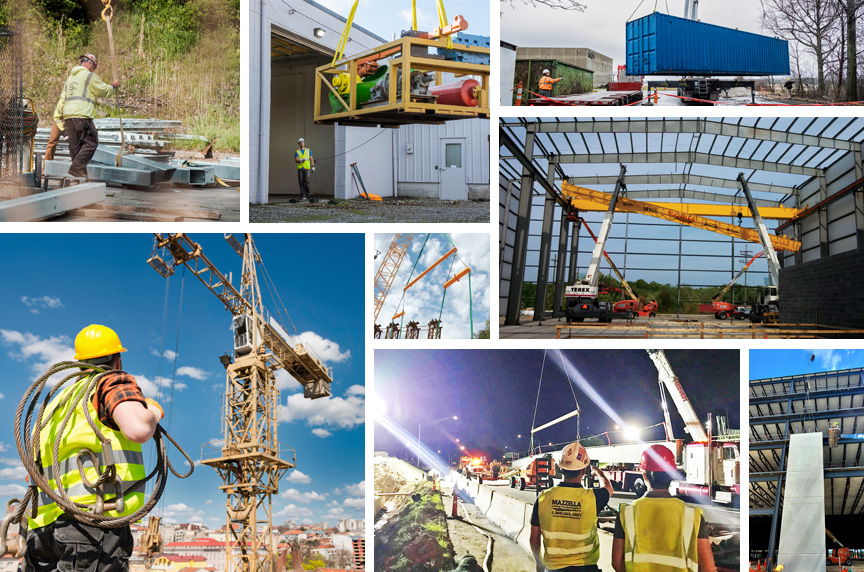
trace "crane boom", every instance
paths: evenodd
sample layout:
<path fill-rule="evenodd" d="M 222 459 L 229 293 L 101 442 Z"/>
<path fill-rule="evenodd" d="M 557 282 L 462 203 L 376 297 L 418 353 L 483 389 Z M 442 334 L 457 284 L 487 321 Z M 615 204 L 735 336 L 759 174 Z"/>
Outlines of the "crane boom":
<path fill-rule="evenodd" d="M 679 382 L 663 350 L 653 350 L 646 350 L 658 371 L 659 380 L 671 396 L 685 424 L 685 428 L 695 442 L 708 442 L 709 438 L 697 415 Z"/>
<path fill-rule="evenodd" d="M 763 239 L 756 230 L 745 228 L 703 217 L 684 213 L 677 209 L 664 207 L 623 197 L 616 201 L 615 209 L 619 211 L 645 215 L 742 239 L 750 242 L 761 243 Z M 613 198 L 610 194 L 565 183 L 562 184 L 561 192 L 564 197 L 586 200 L 605 205 L 611 204 Z M 783 236 L 767 234 L 772 250 L 778 250 L 796 252 L 800 250 L 801 243 Z M 751 203 L 751 210 L 756 207 Z"/>
<path fill-rule="evenodd" d="M 585 279 L 586 284 L 592 288 L 596 288 L 599 280 L 599 268 L 600 260 L 604 253 L 606 243 L 611 230 L 611 225 L 619 198 L 621 191 L 624 187 L 623 178 L 626 172 L 626 167 L 622 164 L 620 168 L 619 176 L 614 191 L 609 200 L 609 206 L 599 232 Z"/>
<path fill-rule="evenodd" d="M 381 264 L 375 275 L 374 288 L 374 319 L 373 323 L 377 323 L 378 316 L 391 287 L 400 266 L 406 255 L 411 242 L 415 233 L 400 233 L 395 236 L 383 259 Z"/>
<path fill-rule="evenodd" d="M 712 297 L 712 300 L 717 300 L 721 299 L 723 295 L 727 292 L 748 269 L 757 258 L 764 255 L 764 251 L 761 251 L 751 258 L 747 263 L 739 272 L 727 286 L 722 289 L 719 293 Z"/>
<path fill-rule="evenodd" d="M 759 214 L 748 185 L 743 173 L 739 173 L 737 179 L 741 186 L 753 215 L 753 219 L 758 235 L 763 247 L 769 270 L 775 286 L 779 287 L 779 261 L 775 249 L 772 245 L 774 235 L 769 234 L 763 220 Z"/>
<path fill-rule="evenodd" d="M 606 252 L 604 249 L 603 255 L 613 271 L 616 275 L 631 299 L 638 300 L 637 296 L 632 290 L 617 267 Z M 580 221 L 594 241 L 597 242 L 597 238 L 584 219 L 580 217 Z"/>

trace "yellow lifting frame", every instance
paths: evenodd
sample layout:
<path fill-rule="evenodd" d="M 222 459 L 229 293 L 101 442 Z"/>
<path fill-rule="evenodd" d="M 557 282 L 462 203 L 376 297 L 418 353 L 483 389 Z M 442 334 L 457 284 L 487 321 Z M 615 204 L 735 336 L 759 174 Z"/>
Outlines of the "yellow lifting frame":
<path fill-rule="evenodd" d="M 761 243 L 756 230 L 733 225 L 691 214 L 684 213 L 667 205 L 660 205 L 633 200 L 622 196 L 618 200 L 615 210 L 621 212 L 627 212 L 649 216 L 742 239 L 750 242 Z M 561 194 L 569 199 L 589 200 L 600 205 L 605 205 L 607 210 L 611 198 L 610 194 L 566 183 L 562 184 Z M 770 234 L 771 243 L 775 250 L 795 252 L 799 251 L 802 243 L 786 237 Z"/>

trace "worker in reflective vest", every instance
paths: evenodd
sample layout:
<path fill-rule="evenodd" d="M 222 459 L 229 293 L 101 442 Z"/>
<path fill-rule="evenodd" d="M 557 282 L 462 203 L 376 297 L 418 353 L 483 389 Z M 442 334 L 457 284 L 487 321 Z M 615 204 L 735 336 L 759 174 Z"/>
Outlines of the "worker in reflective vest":
<path fill-rule="evenodd" d="M 563 450 L 559 465 L 565 478 L 560 484 L 541 493 L 534 505 L 531 520 L 530 544 L 535 561 L 537 571 L 589 572 L 598 570 L 597 563 L 599 559 L 599 541 L 597 527 L 597 514 L 607 505 L 612 493 L 612 484 L 603 472 L 596 467 L 590 466 L 590 459 L 586 450 L 580 443 L 574 441 Z M 588 489 L 582 488 L 581 479 L 589 469 L 599 480 L 602 488 Z"/>
<path fill-rule="evenodd" d="M 716 572 L 711 546 L 701 508 L 688 506 L 682 500 L 671 497 L 668 490 L 671 481 L 678 478 L 674 455 L 666 446 L 657 444 L 649 446 L 642 454 L 640 468 L 648 484 L 648 491 L 645 496 L 629 504 L 619 506 L 619 515 L 615 525 L 612 552 L 612 564 L 615 572 Z"/>
<path fill-rule="evenodd" d="M 51 130 L 48 142 L 46 146 L 45 161 L 50 161 L 54 159 L 57 144 L 64 133 L 63 113 L 63 109 L 65 102 L 65 89 L 55 108 Z"/>
<path fill-rule="evenodd" d="M 75 339 L 75 360 L 115 370 L 102 376 L 90 399 L 83 401 L 80 395 L 88 388 L 93 376 L 85 377 L 60 392 L 46 407 L 46 424 L 39 432 L 39 453 L 42 469 L 53 489 L 58 478 L 70 501 L 95 508 L 99 499 L 103 500 L 104 516 L 121 517 L 137 512 L 145 503 L 145 471 L 141 445 L 154 436 L 159 421 L 164 415 L 162 408 L 152 399 L 145 399 L 135 379 L 123 371 L 120 353 L 125 351 L 116 333 L 111 328 L 93 324 L 82 330 Z M 53 570 L 100 572 L 126 572 L 133 547 L 133 538 L 129 526 L 106 529 L 81 523 L 71 517 L 45 493 L 40 491 L 38 509 L 34 518 L 27 510 L 29 528 L 21 572 L 42 572 Z M 110 441 L 116 477 L 97 488 L 90 485 L 98 480 L 97 463 L 101 473 L 108 463 L 101 441 L 88 422 L 85 410 L 101 434 Z M 59 474 L 54 473 L 53 446 L 58 440 L 59 446 L 57 462 Z"/>
<path fill-rule="evenodd" d="M 72 160 L 69 170 L 70 175 L 76 177 L 87 177 L 86 167 L 92 158 L 99 143 L 97 130 L 93 121 L 96 97 L 107 97 L 119 84 L 118 80 L 109 85 L 105 83 L 94 72 L 99 64 L 94 54 L 85 54 L 80 57 L 79 65 L 74 67 L 66 81 L 63 94 L 64 102 L 62 114 L 69 143 L 69 149 Z"/>
<path fill-rule="evenodd" d="M 541 77 L 539 81 L 539 92 L 541 96 L 547 97 L 551 97 L 551 91 L 554 83 L 561 81 L 562 78 L 552 78 L 548 69 L 544 69 Z"/>
<path fill-rule="evenodd" d="M 304 138 L 298 139 L 299 148 L 295 153 L 295 161 L 298 167 L 298 179 L 300 190 L 301 198 L 306 199 L 310 198 L 310 184 L 309 186 L 310 173 L 315 172 L 314 160 L 309 149 L 306 147 Z"/>

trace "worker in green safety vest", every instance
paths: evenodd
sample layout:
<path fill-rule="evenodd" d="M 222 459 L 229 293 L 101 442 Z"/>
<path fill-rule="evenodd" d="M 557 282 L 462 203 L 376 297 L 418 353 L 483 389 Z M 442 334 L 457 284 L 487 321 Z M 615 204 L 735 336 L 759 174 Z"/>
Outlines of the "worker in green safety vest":
<path fill-rule="evenodd" d="M 668 490 L 671 481 L 678 477 L 674 453 L 664 445 L 656 444 L 648 447 L 641 456 L 640 468 L 649 486 L 648 491 L 643 497 L 629 504 L 619 505 L 619 515 L 615 525 L 612 549 L 612 564 L 615 572 L 716 572 L 711 545 L 702 509 L 685 504 L 682 500 L 671 497 Z"/>
<path fill-rule="evenodd" d="M 72 160 L 68 173 L 74 177 L 87 177 L 86 167 L 92 158 L 99 143 L 97 130 L 93 121 L 96 97 L 106 97 L 112 93 L 113 89 L 119 86 L 119 80 L 107 85 L 95 72 L 99 62 L 94 54 L 85 54 L 80 56 L 79 65 L 74 67 L 66 81 L 63 93 L 64 103 L 62 113 L 69 143 L 69 149 Z"/>
<path fill-rule="evenodd" d="M 314 160 L 310 150 L 306 147 L 304 138 L 298 139 L 299 148 L 295 153 L 295 161 L 298 167 L 298 179 L 300 190 L 301 198 L 306 199 L 310 198 L 310 187 L 309 182 L 310 178 L 310 174 L 315 172 Z"/>
<path fill-rule="evenodd" d="M 145 471 L 141 445 L 152 438 L 164 413 L 156 401 L 144 397 L 134 377 L 122 371 L 121 353 L 125 351 L 115 331 L 105 326 L 93 324 L 82 330 L 75 339 L 75 360 L 114 370 L 102 375 L 89 400 L 80 399 L 97 371 L 61 391 L 45 408 L 47 423 L 39 432 L 39 456 L 42 470 L 53 489 L 60 482 L 70 501 L 98 509 L 101 499 L 104 517 L 122 517 L 138 511 L 145 503 Z M 81 523 L 71 517 L 41 489 L 36 517 L 27 511 L 29 529 L 26 540 L 26 549 L 21 568 L 22 572 L 45 572 L 54 570 L 98 572 L 126 572 L 133 547 L 133 540 L 130 527 L 102 528 Z M 108 461 L 102 441 L 87 421 L 85 409 L 101 434 L 110 441 L 116 479 L 110 479 L 99 488 L 91 486 L 106 468 Z M 58 474 L 54 474 L 53 447 L 58 440 Z"/>
<path fill-rule="evenodd" d="M 597 526 L 597 514 L 607 505 L 612 493 L 612 484 L 600 468 L 590 466 L 590 459 L 586 449 L 577 441 L 567 446 L 562 452 L 559 466 L 564 476 L 562 483 L 541 493 L 534 505 L 531 521 L 531 531 L 529 541 L 535 561 L 537 572 L 551 571 L 574 572 L 596 572 L 599 559 L 599 540 Z M 600 480 L 600 488 L 584 489 L 581 482 L 587 470 Z"/>

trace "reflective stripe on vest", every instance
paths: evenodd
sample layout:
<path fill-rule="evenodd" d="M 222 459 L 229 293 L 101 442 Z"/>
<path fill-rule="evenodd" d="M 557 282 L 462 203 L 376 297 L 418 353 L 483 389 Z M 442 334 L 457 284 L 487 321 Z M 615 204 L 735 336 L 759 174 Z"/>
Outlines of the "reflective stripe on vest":
<path fill-rule="evenodd" d="M 625 564 L 627 572 L 698 572 L 698 529 L 701 523 L 701 509 L 686 506 L 681 500 L 650 497 L 644 497 L 631 504 L 623 505 L 621 512 L 621 521 L 625 534 Z M 666 552 L 661 554 L 658 550 L 660 546 L 665 547 Z M 694 542 L 694 532 L 697 538 Z"/>
<path fill-rule="evenodd" d="M 94 484 L 106 468 L 106 461 L 101 442 L 87 422 L 84 413 L 86 406 L 94 423 L 101 433 L 111 444 L 117 479 L 109 481 L 102 485 L 105 504 L 113 502 L 118 492 L 123 496 L 123 511 L 106 510 L 104 514 L 112 517 L 125 516 L 139 510 L 145 503 L 145 482 L 146 472 L 140 445 L 129 440 L 120 431 L 109 428 L 100 422 L 91 398 L 84 404 L 82 395 L 93 377 L 78 382 L 59 393 L 46 408 L 46 415 L 51 417 L 39 434 L 39 450 L 43 471 L 51 487 L 56 487 L 56 477 L 52 462 L 54 444 L 59 441 L 58 460 L 59 479 L 70 501 L 86 505 L 94 505 L 97 500 L 97 490 L 86 485 L 79 471 L 76 459 L 82 450 L 88 450 L 93 453 L 99 466 L 98 472 L 89 454 L 82 455 L 82 462 L 87 480 Z M 47 526 L 57 520 L 65 512 L 48 495 L 40 490 L 38 511 L 35 519 L 28 517 L 28 522 L 31 529 Z M 71 415 L 63 434 L 58 433 L 61 424 L 75 400 L 81 398 Z M 117 492 L 117 480 L 122 490 Z"/>
<path fill-rule="evenodd" d="M 541 493 L 538 499 L 538 513 L 543 549 L 542 562 L 549 569 L 558 569 L 570 566 L 579 566 L 596 564 L 599 560 L 599 540 L 597 532 L 597 509 L 594 491 L 575 487 L 556 486 Z"/>
<path fill-rule="evenodd" d="M 311 169 L 310 158 L 310 153 L 308 148 L 301 150 L 296 151 L 296 157 L 302 161 L 298 165 L 298 169 Z"/>
<path fill-rule="evenodd" d="M 93 76 L 93 72 L 89 72 L 87 76 L 81 93 L 86 94 L 83 96 L 76 96 L 70 94 L 70 84 L 68 80 L 66 86 L 66 101 L 85 101 L 91 103 L 96 103 L 93 99 L 86 97 L 88 90 L 90 82 Z"/>
<path fill-rule="evenodd" d="M 544 76 L 540 78 L 539 89 L 544 90 L 551 90 L 554 83 L 555 83 L 551 77 Z"/>

